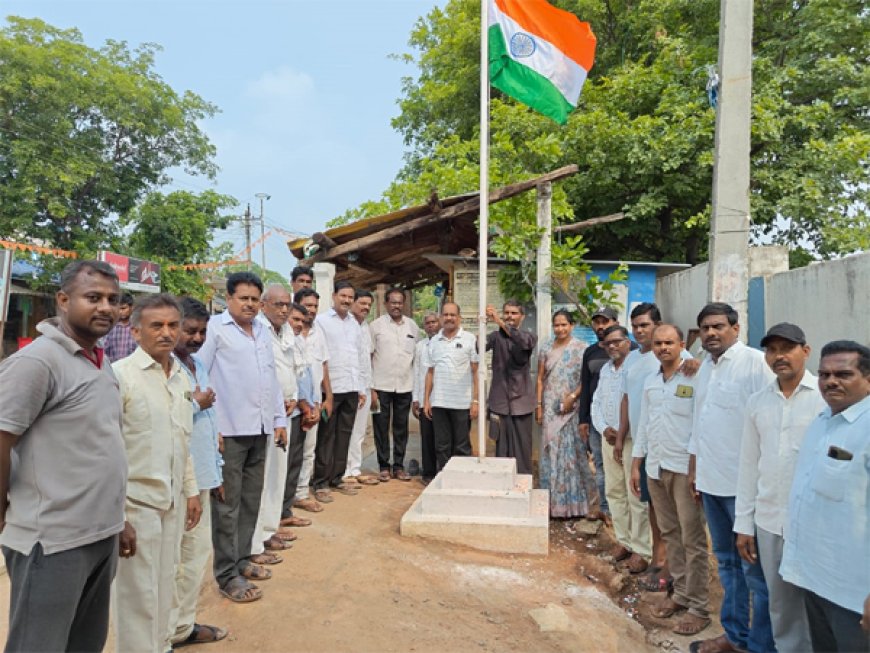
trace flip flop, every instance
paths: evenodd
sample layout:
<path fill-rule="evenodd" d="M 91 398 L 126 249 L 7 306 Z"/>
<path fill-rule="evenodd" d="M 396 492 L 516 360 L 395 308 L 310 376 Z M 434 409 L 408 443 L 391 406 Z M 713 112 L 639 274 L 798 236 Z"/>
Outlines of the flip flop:
<path fill-rule="evenodd" d="M 292 507 L 311 512 L 315 512 L 315 513 L 323 511 L 323 507 L 314 499 L 309 497 L 309 498 L 295 500 Z"/>
<path fill-rule="evenodd" d="M 262 598 L 263 594 L 261 590 L 255 585 L 238 576 L 229 581 L 224 587 L 219 590 L 222 595 L 232 601 L 238 603 L 245 603 L 257 601 Z"/>
<path fill-rule="evenodd" d="M 357 483 L 361 485 L 378 485 L 380 481 L 377 477 L 369 475 L 361 475 L 358 477 L 356 477 Z"/>
<path fill-rule="evenodd" d="M 227 637 L 228 632 L 224 629 L 209 625 L 199 624 L 195 623 L 190 634 L 185 640 L 173 644 L 172 649 L 191 645 L 217 642 Z M 203 633 L 209 633 L 209 639 L 203 639 L 199 636 Z"/>
<path fill-rule="evenodd" d="M 295 516 L 288 517 L 280 519 L 280 526 L 295 527 L 306 527 L 312 525 L 312 520 L 306 518 Z"/>
<path fill-rule="evenodd" d="M 264 549 L 269 552 L 280 551 L 291 549 L 293 546 L 292 542 L 280 539 L 273 536 L 264 542 Z"/>
<path fill-rule="evenodd" d="M 242 576 L 247 579 L 262 581 L 272 579 L 272 571 L 259 564 L 251 564 L 242 569 Z"/>
<path fill-rule="evenodd" d="M 668 596 L 664 601 L 660 602 L 658 606 L 650 611 L 653 616 L 660 619 L 667 619 L 678 613 L 686 610 L 687 608 L 678 604 L 670 598 Z"/>
<path fill-rule="evenodd" d="M 283 558 L 273 553 L 263 553 L 252 555 L 249 559 L 252 564 L 259 565 L 275 565 L 283 562 Z"/>
<path fill-rule="evenodd" d="M 650 592 L 669 592 L 673 586 L 673 578 L 668 575 L 663 577 L 659 575 L 664 569 L 658 566 L 650 566 L 639 583 L 642 590 Z"/>
<path fill-rule="evenodd" d="M 390 479 L 391 475 L 389 470 L 381 470 L 379 474 L 378 475 L 378 481 L 381 482 L 388 482 Z"/>
<path fill-rule="evenodd" d="M 676 634 L 687 636 L 696 635 L 710 625 L 711 621 L 710 619 L 687 613 L 680 620 L 672 630 Z"/>

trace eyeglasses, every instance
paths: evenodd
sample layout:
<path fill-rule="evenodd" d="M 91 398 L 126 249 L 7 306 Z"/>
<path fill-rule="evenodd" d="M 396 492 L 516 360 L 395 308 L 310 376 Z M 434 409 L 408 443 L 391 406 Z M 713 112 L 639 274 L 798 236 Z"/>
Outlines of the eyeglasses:
<path fill-rule="evenodd" d="M 620 339 L 614 339 L 602 342 L 603 347 L 614 347 L 619 345 L 624 342 L 629 340 L 626 338 L 622 338 Z"/>

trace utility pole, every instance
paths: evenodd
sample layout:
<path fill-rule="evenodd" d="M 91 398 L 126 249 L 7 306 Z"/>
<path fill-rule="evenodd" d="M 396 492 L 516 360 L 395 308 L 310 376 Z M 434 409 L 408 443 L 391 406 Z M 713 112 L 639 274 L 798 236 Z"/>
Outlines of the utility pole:
<path fill-rule="evenodd" d="M 269 200 L 271 197 L 268 193 L 255 193 L 255 197 L 259 199 L 260 203 L 260 218 L 259 216 L 261 231 L 261 262 L 262 272 L 265 273 L 266 265 L 265 225 L 264 220 L 264 200 Z"/>
<path fill-rule="evenodd" d="M 245 231 L 246 254 L 247 268 L 250 272 L 252 262 L 251 257 L 251 226 L 252 216 L 250 208 L 250 204 L 248 204 L 243 219 Z"/>
<path fill-rule="evenodd" d="M 729 303 L 738 311 L 743 328 L 740 333 L 744 341 L 748 330 L 749 234 L 750 224 L 750 140 L 753 3 L 745 0 L 721 0 L 720 10 L 719 55 L 720 88 L 716 119 L 711 224 L 709 250 L 708 289 L 710 300 Z"/>

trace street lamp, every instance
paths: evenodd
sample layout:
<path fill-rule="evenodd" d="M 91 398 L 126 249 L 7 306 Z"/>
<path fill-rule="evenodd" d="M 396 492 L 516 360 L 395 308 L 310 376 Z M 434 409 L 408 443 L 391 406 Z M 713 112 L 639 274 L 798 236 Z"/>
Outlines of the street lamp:
<path fill-rule="evenodd" d="M 266 266 L 265 232 L 264 221 L 264 201 L 272 199 L 269 194 L 260 192 L 255 194 L 255 196 L 260 202 L 260 214 L 261 236 L 261 265 L 263 274 L 265 274 Z"/>

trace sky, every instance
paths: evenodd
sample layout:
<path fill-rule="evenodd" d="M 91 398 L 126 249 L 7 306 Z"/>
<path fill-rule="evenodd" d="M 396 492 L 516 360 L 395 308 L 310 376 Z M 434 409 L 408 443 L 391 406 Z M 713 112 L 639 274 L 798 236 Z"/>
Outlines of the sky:
<path fill-rule="evenodd" d="M 233 196 L 240 201 L 239 215 L 250 202 L 253 214 L 260 216 L 259 192 L 271 196 L 262 203 L 266 226 L 274 234 L 266 240 L 266 267 L 287 276 L 295 261 L 285 245 L 289 236 L 275 232 L 273 227 L 308 235 L 324 228 L 326 222 L 368 199 L 377 199 L 401 167 L 404 148 L 400 135 L 390 128 L 390 119 L 397 116 L 402 77 L 415 74 L 415 68 L 390 58 L 391 54 L 410 52 L 407 41 L 415 22 L 443 0 L 0 0 L 0 16 L 37 17 L 56 27 L 79 29 L 86 44 L 97 49 L 108 39 L 127 41 L 132 46 L 147 42 L 159 44 L 164 49 L 156 56 L 155 71 L 179 93 L 189 89 L 219 107 L 220 113 L 200 125 L 217 148 L 216 162 L 220 168 L 216 183 L 178 173 L 164 192 L 213 190 Z M 238 251 L 244 247 L 244 233 L 240 222 L 218 236 L 217 241 L 232 241 Z M 258 248 L 252 255 L 258 263 L 262 255 Z"/>

